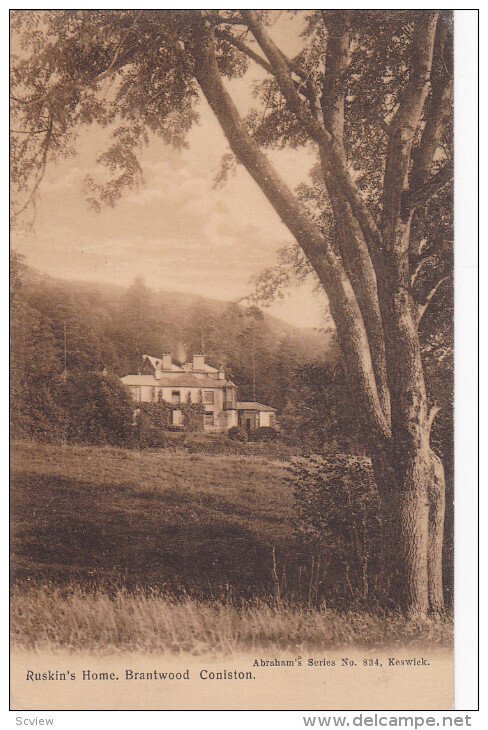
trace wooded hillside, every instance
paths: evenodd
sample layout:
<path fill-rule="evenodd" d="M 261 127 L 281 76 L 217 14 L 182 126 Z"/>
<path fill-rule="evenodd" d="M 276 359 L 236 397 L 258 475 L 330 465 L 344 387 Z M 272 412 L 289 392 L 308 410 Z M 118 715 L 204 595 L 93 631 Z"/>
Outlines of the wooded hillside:
<path fill-rule="evenodd" d="M 127 289 L 110 285 L 55 279 L 29 268 L 14 253 L 12 265 L 12 390 L 14 413 L 38 405 L 39 411 L 46 411 L 53 396 L 53 385 L 68 374 L 106 371 L 116 376 L 139 372 L 143 354 L 159 355 L 170 350 L 177 361 L 184 361 L 194 353 L 202 352 L 210 364 L 224 367 L 228 376 L 239 386 L 239 397 L 243 400 L 256 400 L 270 404 L 282 411 L 290 398 L 289 392 L 295 368 L 308 361 L 331 362 L 337 358 L 333 332 L 303 331 L 268 315 L 258 309 L 181 293 L 151 291 L 142 280 L 137 280 Z"/>

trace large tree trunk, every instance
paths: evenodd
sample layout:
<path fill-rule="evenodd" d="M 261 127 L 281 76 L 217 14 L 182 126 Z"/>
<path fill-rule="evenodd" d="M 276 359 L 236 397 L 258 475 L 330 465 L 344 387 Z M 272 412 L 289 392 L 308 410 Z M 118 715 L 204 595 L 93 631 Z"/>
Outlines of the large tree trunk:
<path fill-rule="evenodd" d="M 401 470 L 401 491 L 399 503 L 399 520 L 401 535 L 400 555 L 404 566 L 404 584 L 399 603 L 410 613 L 424 615 L 429 611 L 428 577 L 429 510 L 428 499 L 430 469 L 428 458 L 424 447 L 419 447 L 404 455 Z"/>
<path fill-rule="evenodd" d="M 425 614 L 430 610 L 443 611 L 442 570 L 442 548 L 444 517 L 444 476 L 441 462 L 431 449 L 430 442 L 432 416 L 429 412 L 418 330 L 418 307 L 412 297 L 409 286 L 408 256 L 411 218 L 396 227 L 394 243 L 385 262 L 385 270 L 379 286 L 379 297 L 384 326 L 389 388 L 391 399 L 391 465 L 390 474 L 394 474 L 396 496 L 386 495 L 390 517 L 399 527 L 398 553 L 400 570 L 391 587 L 398 592 L 395 602 L 409 613 Z"/>
<path fill-rule="evenodd" d="M 441 460 L 431 449 L 431 477 L 429 483 L 429 536 L 428 557 L 429 601 L 431 613 L 444 613 L 443 573 L 443 554 L 445 507 L 445 479 L 444 468 Z"/>
<path fill-rule="evenodd" d="M 381 606 L 385 609 L 395 609 L 398 605 L 398 597 L 401 592 L 401 580 L 402 568 L 400 558 L 400 535 L 398 527 L 399 501 L 400 493 L 391 453 L 391 441 L 377 442 L 370 441 L 367 445 L 372 464 L 375 480 L 380 498 L 381 511 L 380 515 L 381 535 L 381 553 L 378 557 L 380 571 L 377 598 Z"/>
<path fill-rule="evenodd" d="M 401 470 L 392 455 L 392 443 L 372 444 L 368 446 L 376 482 L 381 501 L 382 553 L 379 557 L 382 572 L 378 598 L 385 608 L 401 608 L 412 613 L 442 613 L 444 609 L 442 557 L 443 547 L 445 500 L 444 472 L 442 462 L 429 446 L 426 438 L 422 446 L 405 456 Z"/>

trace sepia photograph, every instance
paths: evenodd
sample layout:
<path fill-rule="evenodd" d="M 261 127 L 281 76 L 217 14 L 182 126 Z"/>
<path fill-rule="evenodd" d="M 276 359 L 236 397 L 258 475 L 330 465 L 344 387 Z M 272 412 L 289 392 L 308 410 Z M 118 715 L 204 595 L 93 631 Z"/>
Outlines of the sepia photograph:
<path fill-rule="evenodd" d="M 10 121 L 11 707 L 16 710 L 151 709 L 364 709 L 451 710 L 454 705 L 454 83 L 455 18 L 452 10 L 24 9 L 10 12 Z"/>

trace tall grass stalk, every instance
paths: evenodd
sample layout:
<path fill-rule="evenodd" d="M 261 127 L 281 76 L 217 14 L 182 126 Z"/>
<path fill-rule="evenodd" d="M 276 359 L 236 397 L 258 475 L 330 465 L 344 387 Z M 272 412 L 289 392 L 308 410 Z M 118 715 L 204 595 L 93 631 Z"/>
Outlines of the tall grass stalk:
<path fill-rule="evenodd" d="M 13 646 L 26 649 L 85 651 L 104 653 L 135 651 L 146 653 L 228 654 L 261 650 L 278 651 L 335 648 L 346 646 L 417 646 L 448 645 L 453 640 L 450 617 L 424 620 L 407 619 L 399 614 L 376 615 L 358 611 L 339 613 L 324 606 L 317 608 L 305 608 L 286 602 L 282 599 L 258 600 L 238 603 L 230 597 L 209 601 L 198 600 L 189 596 L 172 597 L 155 591 L 137 590 L 132 592 L 122 589 L 109 593 L 101 590 L 90 591 L 77 585 L 63 588 L 52 585 L 35 586 L 17 585 L 12 592 L 11 626 Z"/>

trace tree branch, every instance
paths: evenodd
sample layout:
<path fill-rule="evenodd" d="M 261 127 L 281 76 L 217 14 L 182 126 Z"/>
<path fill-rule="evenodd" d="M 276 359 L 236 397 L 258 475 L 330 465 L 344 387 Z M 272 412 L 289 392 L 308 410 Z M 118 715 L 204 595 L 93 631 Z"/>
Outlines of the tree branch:
<path fill-rule="evenodd" d="M 32 130 L 28 130 L 10 129 L 10 132 L 14 134 L 24 134 L 32 136 L 38 134 L 44 133 L 48 131 L 48 128 L 40 128 L 42 129 Z"/>
<path fill-rule="evenodd" d="M 431 407 L 428 417 L 427 426 L 427 431 L 429 435 L 430 435 L 434 421 L 441 409 L 441 407 L 437 405 L 435 405 Z"/>
<path fill-rule="evenodd" d="M 357 390 L 360 403 L 369 428 L 382 439 L 389 439 L 391 431 L 379 400 L 368 340 L 361 312 L 354 292 L 341 260 L 297 198 L 289 189 L 249 133 L 221 79 L 217 63 L 212 36 L 210 30 L 203 39 L 199 39 L 194 49 L 196 59 L 195 70 L 196 78 L 212 110 L 218 119 L 232 150 L 256 182 L 284 223 L 299 243 L 328 294 L 331 310 L 348 367 L 352 374 L 351 381 Z"/>
<path fill-rule="evenodd" d="M 127 39 L 130 34 L 134 29 L 142 15 L 145 10 L 141 10 L 136 16 L 132 25 L 128 28 L 126 32 L 121 39 L 115 51 L 114 55 L 110 64 L 107 69 L 96 77 L 95 79 L 97 82 L 101 80 L 105 77 L 109 75 L 114 69 L 119 58 L 122 49 Z"/>
<path fill-rule="evenodd" d="M 454 166 L 453 161 L 448 161 L 441 169 L 419 188 L 411 190 L 406 190 L 402 195 L 402 208 L 404 218 L 412 210 L 419 205 L 424 205 L 435 194 L 452 181 L 454 173 Z"/>
<path fill-rule="evenodd" d="M 321 141 L 325 130 L 320 125 L 317 120 L 307 108 L 300 97 L 295 84 L 291 77 L 289 63 L 281 51 L 272 40 L 257 17 L 255 11 L 249 10 L 241 10 L 241 14 L 249 27 L 273 69 L 273 73 L 277 81 L 290 109 L 294 113 L 313 139 L 317 142 Z"/>
<path fill-rule="evenodd" d="M 430 105 L 426 113 L 426 119 L 419 146 L 412 155 L 413 163 L 410 175 L 410 188 L 419 187 L 424 184 L 431 174 L 436 152 L 441 144 L 448 121 L 452 111 L 453 78 L 451 64 L 447 68 L 445 60 L 447 52 L 451 52 L 452 39 L 449 20 L 441 15 L 437 23 L 431 79 L 432 92 Z"/>
<path fill-rule="evenodd" d="M 424 259 L 428 259 L 452 251 L 453 243 L 453 239 L 446 239 L 442 238 L 441 240 L 435 241 L 429 245 L 423 247 L 420 253 L 416 256 L 410 255 L 410 260 L 412 265 L 415 266 L 419 265 Z"/>
<path fill-rule="evenodd" d="M 374 251 L 379 249 L 381 238 L 380 233 L 375 221 L 363 199 L 359 190 L 352 180 L 343 155 L 341 147 L 330 132 L 312 115 L 299 95 L 290 74 L 288 66 L 283 55 L 266 31 L 255 12 L 251 10 L 241 10 L 242 15 L 272 67 L 282 93 L 285 98 L 290 109 L 295 115 L 309 135 L 318 145 L 324 160 L 336 179 L 361 227 L 369 248 Z"/>
<path fill-rule="evenodd" d="M 120 55 L 123 47 L 128 37 L 135 27 L 145 10 L 140 10 L 131 26 L 129 27 L 117 46 L 109 66 L 91 79 L 89 84 L 95 84 L 107 77 L 112 72 L 121 68 L 127 61 L 120 62 Z M 56 95 L 56 92 L 65 85 L 66 81 L 63 79 L 52 87 L 50 90 L 43 94 L 27 99 L 21 99 L 11 94 L 11 98 L 13 98 L 15 102 L 21 106 L 31 106 L 38 103 L 46 102 Z M 70 84 L 72 89 L 83 88 L 87 83 L 83 81 L 76 81 Z"/>
<path fill-rule="evenodd" d="M 344 78 L 350 63 L 350 32 L 348 26 L 348 16 L 347 11 L 322 11 L 321 16 L 328 33 L 324 76 L 322 85 L 321 104 L 325 126 L 341 146 L 343 146 L 344 124 L 344 107 L 346 92 Z"/>
<path fill-rule="evenodd" d="M 444 138 L 452 111 L 453 82 L 452 63 L 452 46 L 451 17 L 441 14 L 437 24 L 434 51 L 433 65 L 431 77 L 432 93 L 425 116 L 425 124 L 418 148 L 412 152 L 413 162 L 409 178 L 409 186 L 410 190 L 421 189 L 432 175 L 432 169 L 437 152 L 441 149 L 445 157 L 449 158 L 443 146 Z M 410 258 L 420 255 L 422 220 L 425 216 L 425 208 L 414 209 L 414 214 L 412 222 L 412 234 L 410 240 Z M 410 204 L 408 200 L 402 202 L 403 215 L 409 215 L 404 203 Z"/>
<path fill-rule="evenodd" d="M 417 312 L 417 322 L 419 325 L 421 320 L 429 306 L 442 284 L 451 279 L 451 275 L 448 275 L 441 278 L 435 285 L 431 290 L 425 299 L 423 303 L 418 305 Z"/>
<path fill-rule="evenodd" d="M 418 279 L 419 276 L 422 270 L 427 264 L 436 260 L 437 256 L 434 252 L 432 254 L 421 257 L 415 267 L 411 275 L 410 281 L 412 289 L 413 288 Z"/>
<path fill-rule="evenodd" d="M 224 25 L 232 25 L 247 26 L 243 19 L 239 16 L 225 17 L 209 12 L 207 17 L 209 18 L 213 26 Z"/>
<path fill-rule="evenodd" d="M 42 144 L 42 153 L 39 167 L 37 171 L 32 189 L 26 201 L 19 210 L 13 213 L 14 218 L 18 216 L 25 211 L 34 199 L 44 177 L 47 165 L 47 161 L 51 140 L 53 134 L 54 120 L 52 113 L 50 113 L 48 124 L 44 140 Z"/>
<path fill-rule="evenodd" d="M 360 227 L 343 195 L 326 172 L 326 184 L 336 224 L 337 245 L 358 301 L 366 328 L 379 398 L 386 418 L 390 419 L 390 401 L 387 374 L 385 343 L 379 302 L 376 276 L 372 261 Z"/>
<path fill-rule="evenodd" d="M 397 240 L 396 233 L 397 224 L 402 214 L 402 197 L 406 183 L 414 137 L 419 125 L 424 106 L 429 91 L 438 11 L 425 13 L 426 17 L 419 18 L 415 26 L 411 43 L 412 69 L 401 102 L 390 124 L 390 131 L 387 149 L 383 188 L 383 205 L 381 229 L 386 247 L 391 250 L 400 245 L 401 241 Z"/>
<path fill-rule="evenodd" d="M 337 225 L 337 243 L 361 309 L 368 337 L 379 396 L 385 414 L 389 419 L 390 411 L 390 403 L 387 379 L 385 345 L 378 295 L 376 273 L 362 231 L 342 191 L 332 176 L 326 160 L 322 154 L 321 159 L 324 179 Z M 324 78 L 322 86 L 321 103 L 322 113 L 325 127 L 334 137 L 342 151 L 343 158 L 346 159 L 344 144 L 345 98 L 347 90 L 344 80 L 350 61 L 350 37 L 347 14 L 342 11 L 330 11 L 321 14 L 328 33 Z"/>
<path fill-rule="evenodd" d="M 259 65 L 265 70 L 272 75 L 274 75 L 274 71 L 270 64 L 241 40 L 225 30 L 218 28 L 214 30 L 215 36 L 229 43 L 242 52 Z"/>

